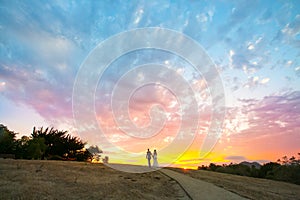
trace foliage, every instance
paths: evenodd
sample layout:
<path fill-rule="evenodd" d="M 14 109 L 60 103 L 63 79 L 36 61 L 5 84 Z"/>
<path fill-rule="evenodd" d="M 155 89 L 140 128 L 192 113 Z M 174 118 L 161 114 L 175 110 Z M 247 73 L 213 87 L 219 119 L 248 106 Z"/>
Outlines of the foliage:
<path fill-rule="evenodd" d="M 99 162 L 101 158 L 101 155 L 100 154 L 104 152 L 96 145 L 93 146 L 90 146 L 87 150 L 91 153 L 92 157 L 92 162 L 97 161 L 95 162 Z"/>
<path fill-rule="evenodd" d="M 233 174 L 244 176 L 249 176 L 251 175 L 251 171 L 250 167 L 245 165 L 239 164 L 231 164 L 227 166 L 225 166 L 225 165 L 221 167 L 217 168 L 217 170 L 215 171 L 219 172 Z"/>
<path fill-rule="evenodd" d="M 45 139 L 43 138 L 34 138 L 28 141 L 27 152 L 28 153 L 27 156 L 32 159 L 43 159 L 46 151 L 47 147 L 45 143 Z"/>
<path fill-rule="evenodd" d="M 211 171 L 215 171 L 220 167 L 222 166 L 219 166 L 213 163 L 210 163 L 209 168 Z"/>
<path fill-rule="evenodd" d="M 38 139 L 42 138 L 44 139 L 44 143 L 46 147 L 44 154 L 44 157 L 48 158 L 53 159 L 52 157 L 58 158 L 60 157 L 65 160 L 87 160 L 91 155 L 86 151 L 88 150 L 82 150 L 86 144 L 83 142 L 78 138 L 67 134 L 67 131 L 60 131 L 53 128 L 49 129 L 50 128 L 43 129 L 43 127 L 42 126 L 39 130 L 34 127 L 31 135 L 33 139 Z"/>
<path fill-rule="evenodd" d="M 209 167 L 208 167 L 204 165 L 200 166 L 198 166 L 198 170 L 208 170 Z"/>
<path fill-rule="evenodd" d="M 292 155 L 291 159 L 286 156 L 283 157 L 281 161 L 279 158 L 277 162 L 270 162 L 263 165 L 259 168 L 252 166 L 251 167 L 242 163 L 238 164 L 221 165 L 217 165 L 212 163 L 207 167 L 202 166 L 197 169 L 203 169 L 213 171 L 238 175 L 245 176 L 264 178 L 288 182 L 298 184 L 300 185 L 300 153 L 298 153 L 298 159 Z"/>
<path fill-rule="evenodd" d="M 272 179 L 274 176 L 274 171 L 281 166 L 279 163 L 270 162 L 265 164 L 260 168 L 259 175 L 259 177 L 262 177 L 263 179 L 263 177 Z"/>
<path fill-rule="evenodd" d="M 28 149 L 30 138 L 27 136 L 22 136 L 21 139 L 16 140 L 16 146 L 15 155 L 17 159 L 29 159 L 29 155 L 27 155 L 28 153 Z"/>
<path fill-rule="evenodd" d="M 90 159 L 92 155 L 88 150 L 84 149 L 85 143 L 77 137 L 72 136 L 66 131 L 60 131 L 53 128 L 48 128 L 44 129 L 43 127 L 37 129 L 34 127 L 30 137 L 26 136 L 22 136 L 21 139 L 15 140 L 16 133 L 10 131 L 4 126 L 0 124 L 0 154 L 14 154 L 16 159 L 44 159 L 67 160 L 73 160 L 82 161 Z"/>
<path fill-rule="evenodd" d="M 276 170 L 272 171 L 273 175 L 271 179 L 282 181 L 284 181 L 294 183 L 300 185 L 300 165 L 282 165 L 275 169 Z M 269 177 L 268 177 L 266 178 L 271 178 Z"/>
<path fill-rule="evenodd" d="M 16 133 L 13 132 L 7 129 L 7 127 L 1 124 L 0 125 L 0 153 L 3 154 L 13 154 L 15 150 L 16 145 L 15 143 L 15 139 Z"/>
<path fill-rule="evenodd" d="M 88 149 L 89 152 L 93 154 L 99 154 L 104 152 L 96 145 L 93 146 L 90 146 Z"/>

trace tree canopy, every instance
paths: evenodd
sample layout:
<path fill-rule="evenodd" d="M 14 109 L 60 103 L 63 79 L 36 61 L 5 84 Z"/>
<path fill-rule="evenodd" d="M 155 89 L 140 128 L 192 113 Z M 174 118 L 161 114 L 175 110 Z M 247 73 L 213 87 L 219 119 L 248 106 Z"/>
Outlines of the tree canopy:
<path fill-rule="evenodd" d="M 24 136 L 17 140 L 15 139 L 16 133 L 8 130 L 6 126 L 0 124 L 0 153 L 5 154 L 15 154 L 16 158 L 31 159 L 47 159 L 70 160 L 74 160 L 81 161 L 90 159 L 92 155 L 89 151 L 84 148 L 86 144 L 80 138 L 72 136 L 66 131 L 47 127 L 44 129 L 43 127 L 39 128 L 34 127 L 30 137 Z"/>
<path fill-rule="evenodd" d="M 5 126 L 1 124 L 0 125 L 0 153 L 3 154 L 13 154 L 15 150 L 15 139 L 16 133 L 12 132 L 14 131 L 7 130 L 9 129 Z"/>
<path fill-rule="evenodd" d="M 232 164 L 227 165 L 225 164 L 221 165 L 217 165 L 211 162 L 209 166 L 204 166 L 198 167 L 198 169 L 205 170 L 215 171 L 217 172 L 233 174 L 237 175 L 254 177 L 259 178 L 264 178 L 288 182 L 298 184 L 300 185 L 300 153 L 298 153 L 298 160 L 294 155 L 290 158 L 283 156 L 282 159 L 278 159 L 277 162 L 269 162 L 257 168 L 255 165 L 250 166 L 244 164 L 248 162 L 243 162 L 239 164 Z"/>

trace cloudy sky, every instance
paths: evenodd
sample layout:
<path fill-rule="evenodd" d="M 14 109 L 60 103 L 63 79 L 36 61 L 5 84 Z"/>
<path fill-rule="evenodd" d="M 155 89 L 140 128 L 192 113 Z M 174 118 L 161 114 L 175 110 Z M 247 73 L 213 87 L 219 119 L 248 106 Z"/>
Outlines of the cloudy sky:
<path fill-rule="evenodd" d="M 80 137 L 90 145 L 97 144 L 116 162 L 143 162 L 140 158 L 130 157 L 123 160 L 124 152 L 143 155 L 146 148 L 157 148 L 159 152 L 170 145 L 166 155 L 175 159 L 175 165 L 186 166 L 196 166 L 200 163 L 219 162 L 238 162 L 243 160 L 274 161 L 285 155 L 292 156 L 300 151 L 300 5 L 297 0 L 243 1 L 124 1 L 4 1 L 0 3 L 0 122 L 21 135 L 29 135 L 33 126 L 54 126 L 55 128 L 68 130 L 72 134 Z M 88 118 L 74 119 L 82 113 L 74 111 L 74 89 L 83 70 L 82 66 L 95 47 L 116 34 L 138 28 L 157 27 L 169 29 L 185 35 L 196 41 L 205 51 L 214 63 L 224 89 L 226 112 L 218 140 L 212 152 L 206 157 L 200 159 L 201 147 L 212 124 L 213 100 L 207 79 L 198 74 L 193 67 L 183 59 L 169 52 L 159 50 L 143 49 L 128 53 L 115 60 L 99 78 L 94 94 L 93 111 L 97 123 L 90 122 Z M 180 107 L 190 104 L 183 99 L 179 104 L 180 97 L 171 89 L 176 86 L 181 77 L 188 82 L 196 97 L 199 114 L 183 118 L 184 113 Z M 122 78 L 125 73 L 148 63 L 165 66 L 175 73 L 166 73 L 161 80 L 170 83 L 168 87 L 157 84 L 146 85 L 132 93 L 126 92 L 137 87 L 140 80 L 158 78 L 157 68 L 135 70 L 136 76 Z M 146 132 L 139 139 L 128 121 L 145 130 L 155 123 L 153 127 L 163 126 L 158 130 L 152 130 L 156 134 Z M 149 111 L 153 110 L 153 105 L 160 105 L 156 113 L 165 112 L 165 124 L 161 125 L 161 119 L 152 121 L 149 116 Z M 120 109 L 113 114 L 112 106 L 125 104 L 123 97 L 129 94 L 127 119 Z M 83 94 L 90 89 L 88 85 L 82 82 Z M 90 102 L 81 102 L 79 97 L 75 103 L 85 106 Z M 114 85 L 122 81 L 122 86 L 117 90 Z M 105 54 L 111 54 L 116 49 L 107 49 Z M 181 126 L 187 133 L 179 134 Z M 192 122 L 199 120 L 197 128 Z M 180 150 L 180 159 L 177 154 L 177 146 Z M 193 140 L 186 143 L 186 137 Z M 113 91 L 118 91 L 114 98 Z M 110 142 L 118 149 L 112 148 Z M 180 41 L 170 41 L 175 44 Z"/>

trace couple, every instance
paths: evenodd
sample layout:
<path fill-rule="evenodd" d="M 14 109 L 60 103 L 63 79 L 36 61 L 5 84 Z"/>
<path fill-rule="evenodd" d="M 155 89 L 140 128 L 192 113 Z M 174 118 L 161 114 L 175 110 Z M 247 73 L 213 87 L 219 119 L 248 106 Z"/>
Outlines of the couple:
<path fill-rule="evenodd" d="M 155 149 L 153 153 L 153 155 L 149 149 L 148 150 L 146 154 L 146 158 L 148 161 L 148 166 L 151 167 L 151 161 L 150 163 L 152 156 L 153 158 L 153 167 L 158 167 L 157 157 L 157 153 Z"/>

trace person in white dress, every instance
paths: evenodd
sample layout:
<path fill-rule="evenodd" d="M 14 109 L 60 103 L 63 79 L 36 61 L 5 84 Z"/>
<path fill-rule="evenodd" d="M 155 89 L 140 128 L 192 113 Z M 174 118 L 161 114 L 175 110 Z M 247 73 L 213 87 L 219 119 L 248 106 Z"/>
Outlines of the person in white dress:
<path fill-rule="evenodd" d="M 154 149 L 153 156 L 153 167 L 158 167 L 157 155 L 157 151 L 155 150 Z"/>

